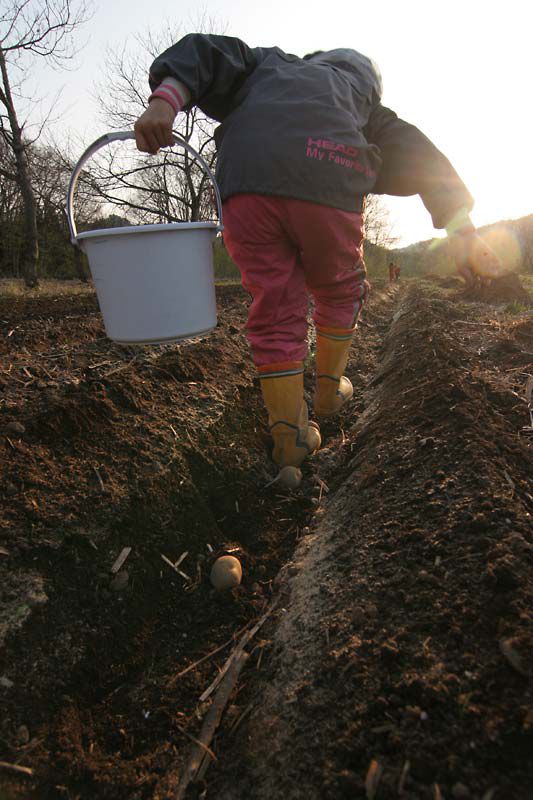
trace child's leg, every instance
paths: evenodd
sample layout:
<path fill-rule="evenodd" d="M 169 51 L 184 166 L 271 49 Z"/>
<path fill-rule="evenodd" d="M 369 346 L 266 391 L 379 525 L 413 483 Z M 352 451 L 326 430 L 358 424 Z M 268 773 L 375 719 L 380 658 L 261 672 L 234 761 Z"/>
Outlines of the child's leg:
<path fill-rule="evenodd" d="M 298 468 L 307 455 L 320 446 L 320 435 L 317 427 L 308 423 L 306 406 L 303 396 L 303 362 L 307 353 L 307 317 L 308 301 L 304 273 L 298 250 L 285 229 L 284 199 L 253 195 L 236 195 L 224 203 L 225 241 L 230 254 L 240 269 L 244 287 L 251 293 L 253 300 L 249 313 L 247 332 L 251 346 L 254 362 L 258 368 L 263 396 L 269 415 L 269 424 L 274 443 L 273 460 L 281 468 L 279 479 L 294 489 L 302 478 Z"/>
<path fill-rule="evenodd" d="M 223 216 L 225 230 L 224 237 L 228 251 L 240 270 L 244 287 L 249 291 L 253 299 L 249 312 L 247 331 L 254 362 L 258 367 L 279 363 L 302 362 L 307 355 L 307 319 L 308 301 L 304 273 L 298 250 L 288 235 L 283 225 L 283 199 L 251 194 L 234 195 L 224 203 Z"/>
<path fill-rule="evenodd" d="M 343 374 L 356 322 L 369 290 L 362 254 L 363 225 L 361 215 L 298 201 L 287 201 L 292 235 L 301 248 L 301 257 L 307 284 L 315 299 L 315 312 L 314 316 L 317 332 L 317 391 L 315 397 L 315 411 L 322 415 L 334 414 L 352 396 L 353 390 L 350 382 Z"/>
<path fill-rule="evenodd" d="M 346 329 L 354 327 L 369 290 L 363 258 L 363 231 L 362 216 L 358 213 L 305 203 L 305 218 L 302 226 L 301 210 L 293 205 L 295 213 L 291 215 L 291 222 L 297 230 L 298 241 L 301 247 L 301 256 L 307 285 L 315 300 L 314 322 L 319 327 Z"/>

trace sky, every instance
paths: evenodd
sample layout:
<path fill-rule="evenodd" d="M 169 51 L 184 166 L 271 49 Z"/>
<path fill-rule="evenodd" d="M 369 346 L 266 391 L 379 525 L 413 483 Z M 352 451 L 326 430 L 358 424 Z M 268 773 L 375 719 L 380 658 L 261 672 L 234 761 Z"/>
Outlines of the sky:
<path fill-rule="evenodd" d="M 533 105 L 531 101 L 533 4 L 528 0 L 441 0 L 437 2 L 430 0 L 333 0 L 268 0 L 206 0 L 202 4 L 185 0 L 158 0 L 150 5 L 144 0 L 93 0 L 94 16 L 79 33 L 79 42 L 87 42 L 69 73 L 39 69 L 38 92 L 50 97 L 63 86 L 59 109 L 63 112 L 54 134 L 85 145 L 105 131 L 95 96 L 95 84 L 102 81 L 106 48 L 116 52 L 131 44 L 135 34 L 162 28 L 169 21 L 180 35 L 195 31 L 202 13 L 227 35 L 237 36 L 251 46 L 277 46 L 296 55 L 349 46 L 375 59 L 382 71 L 384 87 L 383 102 L 404 119 L 418 126 L 448 157 L 476 200 L 472 218 L 477 225 L 523 216 L 533 212 Z M 436 235 L 429 216 L 418 197 L 386 199 L 395 233 L 401 246 Z"/>

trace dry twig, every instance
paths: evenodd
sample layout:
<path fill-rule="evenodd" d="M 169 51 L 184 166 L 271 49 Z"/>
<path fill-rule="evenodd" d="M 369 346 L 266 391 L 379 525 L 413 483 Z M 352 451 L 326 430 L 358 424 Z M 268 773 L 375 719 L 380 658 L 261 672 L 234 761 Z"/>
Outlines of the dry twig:
<path fill-rule="evenodd" d="M 129 362 L 118 367 L 103 374 L 102 378 L 107 378 L 113 375 L 126 370 L 130 368 L 136 361 L 137 357 L 136 356 L 129 361 Z"/>
<path fill-rule="evenodd" d="M 380 780 L 383 772 L 383 768 L 376 759 L 372 759 L 368 769 L 365 781 L 365 787 L 367 800 L 373 800 L 376 796 Z"/>
<path fill-rule="evenodd" d="M 122 567 L 132 551 L 132 547 L 124 547 L 114 563 L 111 568 L 111 573 L 116 574 Z"/>
<path fill-rule="evenodd" d="M 210 748 L 198 739 L 190 734 L 181 726 L 177 725 L 178 730 L 188 739 L 199 747 L 204 751 L 206 755 L 209 755 L 212 760 L 216 761 L 217 759 L 214 753 L 211 748 Z"/>
<path fill-rule="evenodd" d="M 196 778 L 204 760 L 211 757 L 210 753 L 206 752 L 218 726 L 224 710 L 231 694 L 236 685 L 240 673 L 249 656 L 242 650 L 233 660 L 229 669 L 226 673 L 212 704 L 207 713 L 198 738 L 198 742 L 194 745 L 189 761 L 186 766 L 174 800 L 182 800 L 190 783 Z"/>
<path fill-rule="evenodd" d="M 33 769 L 2 761 L 0 761 L 0 769 L 31 777 L 34 773 Z"/>
<path fill-rule="evenodd" d="M 221 682 L 230 668 L 233 661 L 243 651 L 245 647 L 262 626 L 275 607 L 275 603 L 273 603 L 251 629 L 244 634 L 236 647 L 230 655 L 219 673 L 215 679 L 199 698 L 200 702 L 205 702 Z"/>
<path fill-rule="evenodd" d="M 235 687 L 242 668 L 250 656 L 244 648 L 261 627 L 276 607 L 277 603 L 275 600 L 251 629 L 245 632 L 224 666 L 218 677 L 204 693 L 201 698 L 206 698 L 217 688 L 213 701 L 206 715 L 197 741 L 194 746 L 190 757 L 177 790 L 176 800 L 182 800 L 190 783 L 203 777 L 214 756 L 209 749 L 210 745 L 220 721 L 224 710 Z"/>
<path fill-rule="evenodd" d="M 501 326 L 497 322 L 493 323 L 486 323 L 478 321 L 455 320 L 454 319 L 454 324 L 462 324 L 478 326 L 497 327 L 499 328 Z"/>
<path fill-rule="evenodd" d="M 236 633 L 237 634 L 198 660 L 194 662 L 176 675 L 168 682 L 167 687 L 173 686 L 177 681 L 179 679 L 198 666 L 210 659 L 230 645 L 235 642 L 235 638 L 243 632 L 248 627 L 249 623 L 248 623 Z"/>
<path fill-rule="evenodd" d="M 105 486 L 99 471 L 97 467 L 93 467 L 93 469 L 97 477 L 102 493 L 106 492 Z"/>
<path fill-rule="evenodd" d="M 398 795 L 402 795 L 404 791 L 405 785 L 406 780 L 410 769 L 410 761 L 406 760 L 404 764 L 398 785 Z"/>
<path fill-rule="evenodd" d="M 175 563 L 174 563 L 163 554 L 160 554 L 163 561 L 169 565 L 173 570 L 189 583 L 191 582 L 191 578 L 188 575 L 178 568 L 177 564 L 183 560 L 183 557 Z"/>

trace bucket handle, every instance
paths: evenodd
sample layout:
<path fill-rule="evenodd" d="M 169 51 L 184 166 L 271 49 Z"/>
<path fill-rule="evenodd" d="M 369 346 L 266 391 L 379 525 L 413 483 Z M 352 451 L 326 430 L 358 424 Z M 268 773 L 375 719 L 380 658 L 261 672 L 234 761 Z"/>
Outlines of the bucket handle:
<path fill-rule="evenodd" d="M 74 245 L 79 246 L 77 239 L 77 229 L 73 214 L 73 201 L 75 189 L 82 169 L 86 162 L 102 147 L 114 141 L 135 139 L 135 131 L 118 131 L 104 134 L 100 137 L 87 148 L 80 158 L 73 171 L 68 188 L 66 211 L 71 240 Z M 215 193 L 219 222 L 217 230 L 223 231 L 222 218 L 222 204 L 219 189 L 211 170 L 201 155 L 182 137 L 173 133 L 174 143 L 184 148 L 197 160 L 210 180 Z"/>

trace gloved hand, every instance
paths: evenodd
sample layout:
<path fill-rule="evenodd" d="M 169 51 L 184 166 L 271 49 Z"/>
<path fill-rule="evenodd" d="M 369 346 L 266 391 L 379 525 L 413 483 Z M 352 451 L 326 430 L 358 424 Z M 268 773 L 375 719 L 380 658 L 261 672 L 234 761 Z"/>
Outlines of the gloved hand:
<path fill-rule="evenodd" d="M 173 145 L 173 138 L 172 129 L 175 117 L 174 109 L 167 101 L 156 97 L 151 100 L 148 107 L 135 123 L 134 128 L 137 148 L 141 151 L 156 155 L 161 147 Z"/>
<path fill-rule="evenodd" d="M 463 231 L 458 231 L 449 237 L 449 248 L 459 274 L 471 288 L 479 280 L 482 284 L 496 278 L 502 277 L 508 272 L 496 253 L 486 243 L 479 235 L 473 226 Z"/>

